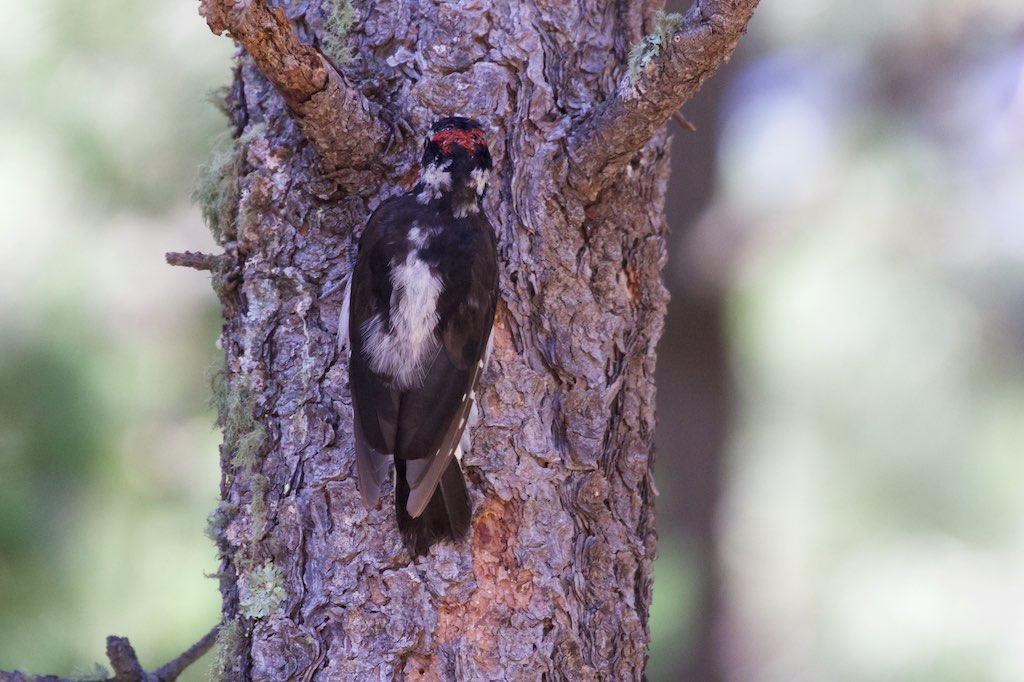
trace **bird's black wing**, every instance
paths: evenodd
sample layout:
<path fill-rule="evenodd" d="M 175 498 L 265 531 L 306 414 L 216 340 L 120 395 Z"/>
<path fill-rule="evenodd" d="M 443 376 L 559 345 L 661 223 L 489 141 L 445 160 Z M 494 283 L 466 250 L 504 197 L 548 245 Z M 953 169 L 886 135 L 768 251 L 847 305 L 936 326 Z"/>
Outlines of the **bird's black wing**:
<path fill-rule="evenodd" d="M 378 502 L 382 485 L 389 473 L 388 455 L 395 449 L 400 393 L 372 371 L 367 362 L 362 331 L 365 323 L 377 314 L 387 314 L 392 294 L 392 284 L 389 273 L 389 261 L 404 239 L 403 223 L 408 221 L 406 203 L 400 197 L 382 203 L 370 218 L 360 240 L 358 257 L 352 276 L 349 304 L 350 384 L 353 403 L 354 435 L 359 488 L 365 505 L 369 508 Z"/>
<path fill-rule="evenodd" d="M 473 235 L 474 243 L 465 251 L 472 255 L 467 262 L 446 265 L 443 257 L 440 268 L 445 280 L 445 286 L 438 300 L 440 347 L 420 387 L 402 393 L 395 447 L 395 457 L 404 460 L 405 477 L 409 490 L 406 511 L 413 519 L 422 514 L 454 458 L 469 417 L 484 364 L 487 345 L 493 323 L 497 298 L 497 261 L 493 230 L 481 215 Z M 448 252 L 459 250 L 451 245 L 442 244 L 437 247 Z"/>

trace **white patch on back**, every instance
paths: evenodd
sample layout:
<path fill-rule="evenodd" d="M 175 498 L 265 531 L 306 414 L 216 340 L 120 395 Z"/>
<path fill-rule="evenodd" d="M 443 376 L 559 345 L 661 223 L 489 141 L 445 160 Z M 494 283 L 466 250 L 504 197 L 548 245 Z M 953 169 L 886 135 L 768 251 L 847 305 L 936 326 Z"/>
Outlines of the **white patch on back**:
<path fill-rule="evenodd" d="M 363 344 L 368 356 L 368 364 L 375 373 L 391 378 L 401 391 L 416 387 L 421 383 L 428 364 L 437 350 L 439 341 L 435 333 L 438 322 L 437 300 L 443 288 L 441 280 L 433 275 L 429 265 L 418 258 L 418 253 L 414 248 L 409 253 L 404 262 L 393 267 L 391 275 L 393 290 L 391 304 L 391 333 L 385 331 L 382 317 L 378 314 L 367 320 L 362 327 Z"/>
<path fill-rule="evenodd" d="M 479 213 L 479 207 L 476 200 L 474 200 L 466 203 L 457 205 L 453 207 L 453 215 L 457 218 L 463 218 L 469 215 L 473 215 Z"/>
<path fill-rule="evenodd" d="M 431 200 L 440 198 L 443 192 L 450 190 L 452 185 L 452 178 L 451 173 L 447 171 L 453 161 L 449 160 L 440 165 L 434 164 L 433 163 L 426 166 L 421 173 L 421 180 L 424 184 L 424 188 L 417 197 L 418 203 L 425 204 Z"/>
<path fill-rule="evenodd" d="M 421 229 L 418 223 L 414 222 L 408 233 L 408 241 L 417 249 L 423 248 L 425 245 L 427 236 L 425 231 Z"/>

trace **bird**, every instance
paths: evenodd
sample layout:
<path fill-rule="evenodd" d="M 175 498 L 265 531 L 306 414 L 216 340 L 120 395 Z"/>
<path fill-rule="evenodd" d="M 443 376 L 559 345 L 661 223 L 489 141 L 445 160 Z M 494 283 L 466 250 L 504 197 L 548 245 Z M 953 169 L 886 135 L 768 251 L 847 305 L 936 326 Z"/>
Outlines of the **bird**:
<path fill-rule="evenodd" d="M 435 121 L 425 139 L 418 180 L 410 191 L 383 201 L 370 217 L 361 237 L 339 324 L 340 342 L 350 350 L 349 367 L 357 480 L 362 500 L 368 510 L 377 506 L 394 462 L 396 520 L 403 544 L 415 559 L 440 541 L 458 541 L 468 533 L 473 510 L 460 459 L 469 446 L 467 426 L 475 417 L 476 394 L 487 359 L 498 297 L 498 262 L 496 236 L 482 204 L 493 165 L 483 129 L 477 120 L 454 116 Z"/>

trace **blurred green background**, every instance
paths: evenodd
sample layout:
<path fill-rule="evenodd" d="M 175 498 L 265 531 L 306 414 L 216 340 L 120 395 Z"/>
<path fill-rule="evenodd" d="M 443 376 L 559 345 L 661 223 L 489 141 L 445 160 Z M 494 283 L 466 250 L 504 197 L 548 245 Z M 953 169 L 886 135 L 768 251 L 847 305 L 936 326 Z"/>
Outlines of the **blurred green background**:
<path fill-rule="evenodd" d="M 217 570 L 212 544 L 203 536 L 206 515 L 216 504 L 219 472 L 207 374 L 219 355 L 213 345 L 220 326 L 215 299 L 204 274 L 164 265 L 164 251 L 213 247 L 212 239 L 188 201 L 197 168 L 226 122 L 205 99 L 208 91 L 229 81 L 230 42 L 212 37 L 191 1 L 129 2 L 110 0 L 0 0 L 0 343 L 0 670 L 20 669 L 40 673 L 89 672 L 104 656 L 106 634 L 129 635 L 147 666 L 158 666 L 187 647 L 219 620 L 218 582 L 203 576 Z M 206 665 L 199 664 L 189 679 L 206 679 Z"/>
<path fill-rule="evenodd" d="M 765 0 L 735 58 L 684 111 L 701 132 L 677 132 L 669 214 L 675 228 L 666 278 L 674 297 L 659 358 L 658 510 L 661 539 L 652 616 L 651 680 L 1024 682 L 1024 155 L 1024 8 L 1018 0 L 906 0 L 902 3 Z M 204 95 L 229 80 L 230 41 L 211 36 L 192 1 L 0 0 L 0 570 L 0 668 L 66 674 L 102 660 L 105 634 L 129 634 L 147 666 L 162 664 L 204 633 L 219 617 L 213 546 L 201 534 L 216 498 L 218 470 L 207 374 L 217 359 L 217 306 L 204 274 L 163 265 L 165 250 L 213 248 L 189 197 L 193 177 L 226 123 Z M 202 662 L 186 679 L 206 679 Z"/>
<path fill-rule="evenodd" d="M 1024 681 L 1024 3 L 1006 0 L 814 1 L 764 0 L 734 58 L 684 110 L 702 134 L 677 134 L 669 218 L 676 219 L 667 278 L 674 297 L 659 358 L 658 511 L 661 553 L 654 588 L 651 677 L 656 680 L 957 682 Z"/>

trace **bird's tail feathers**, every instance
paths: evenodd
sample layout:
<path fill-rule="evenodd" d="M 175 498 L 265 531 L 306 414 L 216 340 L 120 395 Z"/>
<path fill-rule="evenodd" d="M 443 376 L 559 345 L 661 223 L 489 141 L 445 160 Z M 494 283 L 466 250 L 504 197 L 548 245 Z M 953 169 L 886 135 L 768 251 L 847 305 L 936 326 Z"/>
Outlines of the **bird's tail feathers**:
<path fill-rule="evenodd" d="M 396 457 L 396 516 L 403 543 L 413 556 L 426 554 L 431 546 L 437 542 L 447 540 L 459 541 L 468 531 L 472 514 L 471 503 L 459 460 L 453 457 L 438 482 L 437 486 L 422 513 L 416 519 L 410 516 L 406 507 L 410 490 L 406 475 L 406 462 Z"/>

